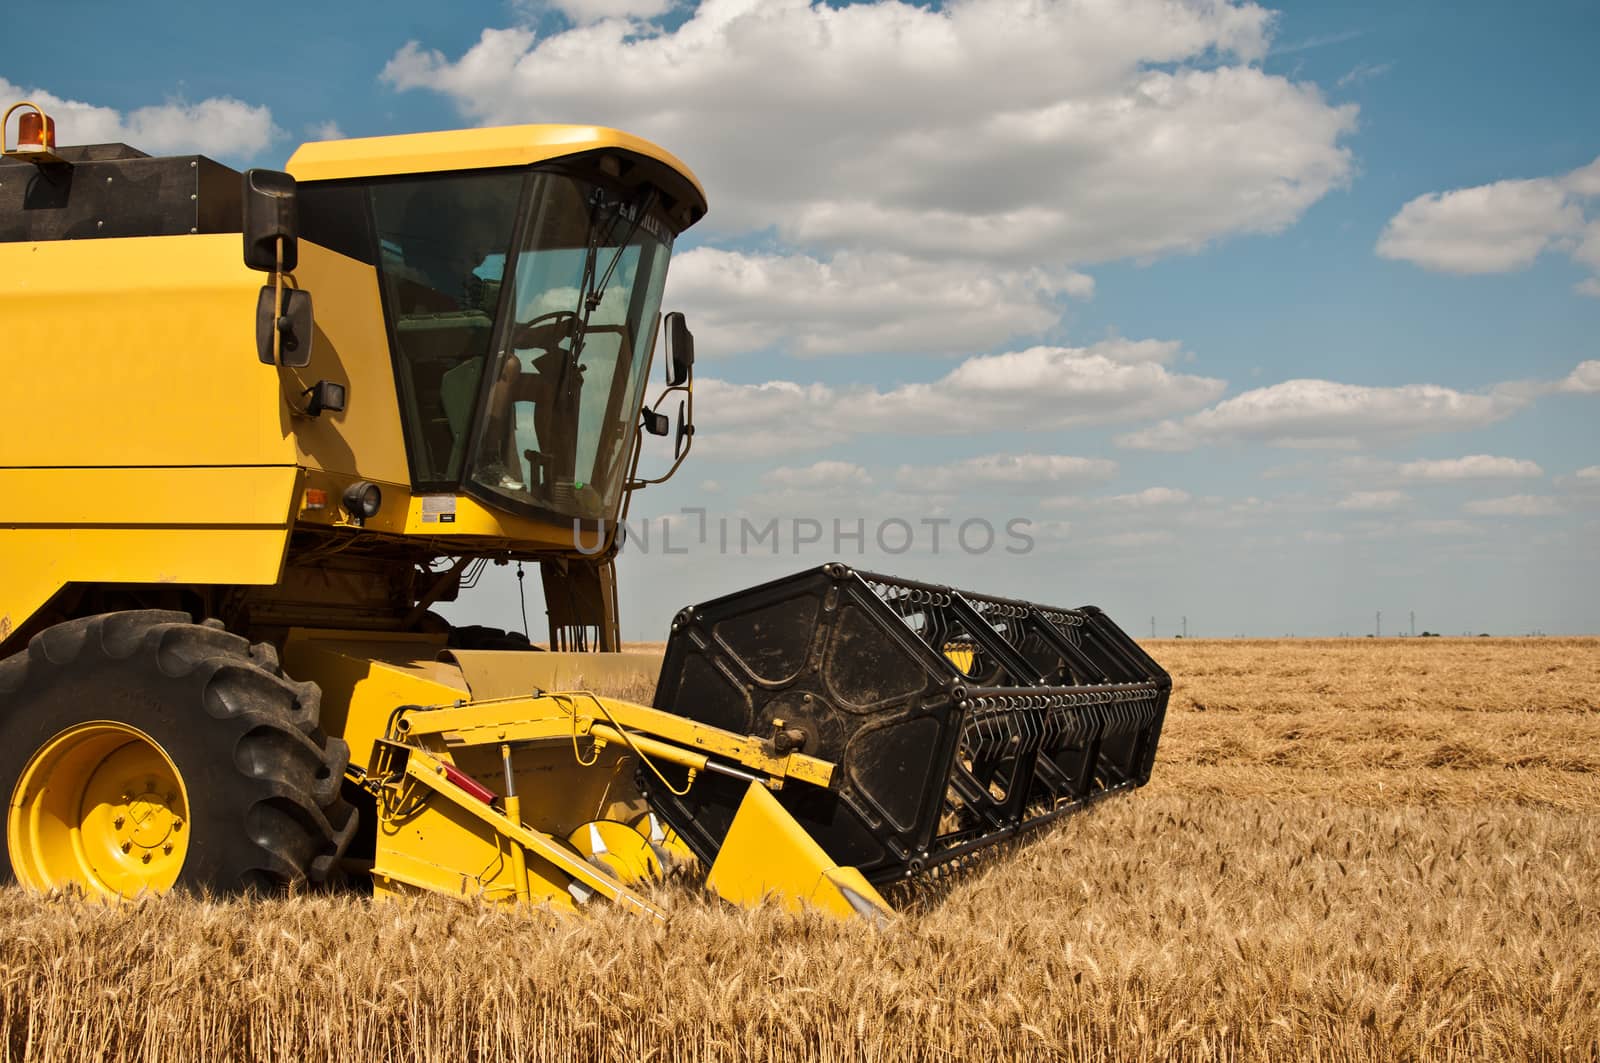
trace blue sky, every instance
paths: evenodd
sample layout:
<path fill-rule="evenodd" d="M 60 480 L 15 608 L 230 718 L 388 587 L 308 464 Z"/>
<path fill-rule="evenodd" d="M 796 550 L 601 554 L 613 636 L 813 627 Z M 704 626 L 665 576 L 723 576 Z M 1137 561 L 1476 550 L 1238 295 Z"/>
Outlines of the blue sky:
<path fill-rule="evenodd" d="M 561 0 L 547 4 L 285 4 L 272 9 L 68 2 L 8 9 L 9 54 L 0 60 L 0 92 L 43 94 L 57 105 L 64 140 L 122 138 L 153 151 L 203 151 L 235 165 L 279 165 L 301 140 L 528 121 L 597 121 L 653 138 L 686 159 L 706 182 L 713 212 L 680 246 L 666 298 L 689 313 L 700 343 L 700 447 L 673 483 L 639 496 L 633 514 L 671 525 L 687 553 L 663 554 L 658 536 L 623 557 L 625 635 L 658 638 L 675 607 L 830 558 L 833 544 L 729 553 L 698 541 L 686 505 L 732 521 L 907 521 L 918 535 L 905 553 L 843 551 L 852 564 L 1062 604 L 1098 603 L 1133 630 L 1217 635 L 1367 633 L 1382 609 L 1385 629 L 1496 633 L 1600 631 L 1600 80 L 1594 5 L 1023 3 L 805 5 L 801 0 Z M 932 548 L 923 519 L 1026 521 L 1035 546 L 1024 555 Z M 517 627 L 514 583 L 500 570 L 456 614 Z"/>

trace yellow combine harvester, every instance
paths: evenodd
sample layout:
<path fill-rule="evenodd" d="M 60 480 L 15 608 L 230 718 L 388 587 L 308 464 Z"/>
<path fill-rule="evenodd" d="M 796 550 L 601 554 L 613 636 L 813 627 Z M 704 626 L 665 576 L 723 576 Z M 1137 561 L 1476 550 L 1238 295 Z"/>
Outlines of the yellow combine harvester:
<path fill-rule="evenodd" d="M 423 891 L 570 906 L 601 897 L 657 915 L 637 887 L 674 861 L 699 860 L 710 889 L 741 904 L 771 896 L 847 915 L 886 912 L 876 886 L 936 868 L 1148 777 L 1170 685 L 1164 672 L 1095 609 L 1052 609 L 828 565 L 680 612 L 664 660 L 619 653 L 614 532 L 640 477 L 643 437 L 675 432 L 674 472 L 692 444 L 692 338 L 680 315 L 659 312 L 672 243 L 706 212 L 705 194 L 687 167 L 653 143 L 589 126 L 524 126 L 305 144 L 282 172 L 237 173 L 202 156 L 155 158 L 124 145 L 56 147 L 53 122 L 25 103 L 0 160 L 0 424 L 0 794 L 5 800 L 0 878 L 115 897 L 176 887 L 271 891 L 309 882 L 369 881 L 379 895 Z M 431 609 L 473 582 L 487 562 L 538 564 L 550 626 L 548 652 L 517 634 L 450 625 Z M 653 707 L 587 692 L 660 671 Z M 645 394 L 658 333 L 665 333 L 666 386 L 654 403 Z"/>

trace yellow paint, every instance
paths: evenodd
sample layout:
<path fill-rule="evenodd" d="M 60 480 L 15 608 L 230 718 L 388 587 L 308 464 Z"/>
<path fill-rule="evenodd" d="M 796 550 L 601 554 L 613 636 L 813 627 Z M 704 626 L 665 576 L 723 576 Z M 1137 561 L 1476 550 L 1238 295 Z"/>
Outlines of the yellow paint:
<path fill-rule="evenodd" d="M 343 738 L 350 745 L 351 763 L 362 768 L 370 765 L 374 741 L 382 738 L 393 710 L 400 705 L 448 704 L 471 696 L 454 667 L 434 659 L 444 648 L 445 636 L 364 632 L 321 632 L 296 629 L 290 633 L 282 651 L 283 668 L 298 679 L 316 682 L 323 692 L 322 721 L 325 731 Z"/>
<path fill-rule="evenodd" d="M 254 342 L 255 308 L 263 276 L 244 267 L 238 233 L 0 244 L 0 336 L 4 336 L 9 380 L 0 393 L 0 410 L 7 430 L 4 464 L 14 467 L 295 465 L 296 456 L 276 368 L 259 363 Z"/>
<path fill-rule="evenodd" d="M 614 820 L 592 820 L 579 826 L 569 833 L 567 840 L 583 857 L 626 885 L 635 885 L 661 878 L 662 866 L 646 838 L 627 825 Z"/>
<path fill-rule="evenodd" d="M 29 617 L 69 582 L 271 585 L 280 579 L 290 526 L 290 508 L 297 495 L 296 467 L 150 468 L 0 469 L 0 497 L 5 499 L 5 523 L 0 528 L 0 609 L 16 621 Z"/>
<path fill-rule="evenodd" d="M 7 804 L 6 832 L 13 870 L 20 884 L 41 891 L 75 884 L 93 896 L 112 899 L 171 889 L 183 865 L 191 832 L 188 791 L 177 768 L 159 744 L 145 733 L 120 722 L 100 721 L 78 725 L 55 736 L 29 759 Z"/>
<path fill-rule="evenodd" d="M 812 907 L 842 918 L 866 917 L 884 921 L 893 913 L 887 903 L 856 869 L 837 865 L 765 788 L 752 783 L 727 833 L 707 878 L 707 886 L 733 903 L 755 907 L 771 898 L 794 912 Z"/>
<path fill-rule="evenodd" d="M 287 528 L 296 494 L 297 469 L 292 466 L 188 467 L 0 468 L 0 498 L 4 499 L 5 526 L 22 526 L 247 526 Z"/>
<path fill-rule="evenodd" d="M 325 412 L 317 417 L 294 416 L 289 419 L 298 462 L 309 470 L 331 474 L 330 502 L 336 507 L 344 487 L 360 478 L 382 484 L 386 494 L 411 482 L 405 450 L 388 337 L 383 316 L 375 268 L 304 240 L 300 242 L 294 282 L 312 294 L 315 326 L 310 364 L 303 368 L 282 368 L 285 394 L 303 409 L 303 391 L 322 379 L 345 385 L 348 405 L 343 412 Z"/>
<path fill-rule="evenodd" d="M 418 748 L 385 744 L 378 753 L 375 776 L 380 790 L 377 852 L 373 875 L 379 894 L 399 893 L 410 887 L 494 901 L 514 901 L 525 888 L 516 878 L 511 846 L 522 846 L 527 892 L 530 901 L 565 906 L 597 896 L 639 913 L 661 918 L 661 913 L 622 882 L 573 851 L 571 847 L 545 833 L 516 822 L 453 784 L 444 773 L 443 761 Z"/>
<path fill-rule="evenodd" d="M 311 181 L 526 165 L 598 149 L 615 148 L 664 163 L 688 179 L 700 195 L 703 210 L 704 189 L 683 161 L 647 140 L 605 126 L 548 124 L 496 127 L 305 143 L 290 158 L 285 169 L 299 181 Z"/>
<path fill-rule="evenodd" d="M 952 644 L 945 645 L 944 656 L 949 660 L 964 674 L 970 673 L 975 656 L 973 649 L 969 644 Z"/>
<path fill-rule="evenodd" d="M 529 695 L 533 690 L 571 690 L 589 687 L 611 687 L 637 681 L 654 681 L 661 668 L 660 654 L 630 653 L 542 652 L 533 654 L 513 652 L 451 650 L 448 656 L 458 667 L 475 700 Z"/>

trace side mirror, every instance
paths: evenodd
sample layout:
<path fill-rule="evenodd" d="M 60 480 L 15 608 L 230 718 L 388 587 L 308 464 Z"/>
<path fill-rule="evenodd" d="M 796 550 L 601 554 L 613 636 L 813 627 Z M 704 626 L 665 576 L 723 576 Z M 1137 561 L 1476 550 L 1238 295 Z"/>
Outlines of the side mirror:
<path fill-rule="evenodd" d="M 250 169 L 243 176 L 243 224 L 244 262 L 248 268 L 275 273 L 280 269 L 279 242 L 282 248 L 281 271 L 292 271 L 296 267 L 298 226 L 295 179 L 287 173 L 262 169 Z"/>
<path fill-rule="evenodd" d="M 667 346 L 668 362 L 667 367 L 668 385 L 674 387 L 685 385 L 690 378 L 694 361 L 694 338 L 687 326 L 684 314 L 680 312 L 673 312 L 666 315 Z"/>
<path fill-rule="evenodd" d="M 260 362 L 274 365 L 274 331 L 279 334 L 279 365 L 298 368 L 307 366 L 311 360 L 313 328 L 312 302 L 310 293 L 302 289 L 280 288 L 274 285 L 266 285 L 260 290 L 256 315 L 256 340 Z M 281 302 L 274 314 L 274 292 L 281 292 Z"/>
<path fill-rule="evenodd" d="M 688 419 L 684 402 L 680 400 L 676 433 L 674 441 L 674 459 L 679 460 L 683 456 L 687 443 L 691 442 L 695 429 L 694 425 Z"/>

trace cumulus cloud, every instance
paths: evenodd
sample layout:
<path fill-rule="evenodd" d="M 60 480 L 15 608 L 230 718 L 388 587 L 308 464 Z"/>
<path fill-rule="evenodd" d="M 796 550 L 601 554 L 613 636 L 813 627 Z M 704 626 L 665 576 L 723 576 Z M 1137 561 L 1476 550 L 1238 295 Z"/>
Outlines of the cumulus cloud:
<path fill-rule="evenodd" d="M 1395 490 L 1382 490 L 1380 491 L 1361 491 L 1350 493 L 1336 503 L 1335 508 L 1344 511 L 1369 512 L 1386 512 L 1402 508 L 1411 502 L 1409 496 L 1403 492 Z"/>
<path fill-rule="evenodd" d="M 284 133 L 274 125 L 269 107 L 251 105 L 230 97 L 212 97 L 196 102 L 176 100 L 123 112 L 116 109 L 61 97 L 39 87 L 25 89 L 0 77 L 0 99 L 30 99 L 56 120 L 58 140 L 62 145 L 123 142 L 151 154 L 201 153 L 214 156 L 248 159 L 264 150 Z"/>
<path fill-rule="evenodd" d="M 1287 447 L 1354 449 L 1372 441 L 1397 439 L 1435 431 L 1452 431 L 1475 428 L 1504 419 L 1531 402 L 1538 389 L 1507 385 L 1479 395 L 1430 384 L 1372 387 L 1303 378 L 1248 391 L 1177 421 L 1172 420 L 1117 437 L 1116 444 L 1136 449 L 1180 451 L 1210 443 L 1252 441 Z"/>
<path fill-rule="evenodd" d="M 1454 481 L 1513 478 L 1536 478 L 1544 475 L 1541 467 L 1532 461 L 1479 454 L 1452 459 L 1418 460 L 1400 464 L 1394 469 L 1398 479 L 1414 481 Z"/>
<path fill-rule="evenodd" d="M 1586 223 L 1585 201 L 1600 194 L 1600 158 L 1593 163 L 1562 176 L 1529 179 L 1505 180 L 1478 186 L 1422 195 L 1406 203 L 1384 228 L 1376 247 L 1378 256 L 1411 262 L 1430 270 L 1466 274 L 1499 273 L 1527 268 L 1546 250 L 1564 251 L 1589 269 L 1600 270 L 1600 219 Z M 1600 293 L 1600 284 L 1590 277 L 1577 285 L 1586 294 Z"/>
<path fill-rule="evenodd" d="M 871 477 L 862 466 L 844 461 L 824 460 L 805 467 L 780 467 L 768 471 L 762 475 L 763 482 L 778 487 L 807 489 L 830 488 L 844 486 L 870 486 L 873 482 Z"/>
<path fill-rule="evenodd" d="M 774 381 L 751 385 L 711 379 L 697 383 L 698 445 L 719 456 L 759 456 L 833 444 L 871 431 L 915 435 L 963 434 L 1000 430 L 1041 431 L 1158 417 L 1204 405 L 1219 396 L 1225 385 L 1221 380 L 1173 372 L 1157 362 L 1132 363 L 1109 356 L 1097 344 L 1084 348 L 1036 347 L 1022 351 L 968 358 L 938 380 L 905 384 L 885 389 Z M 1117 354 L 1126 356 L 1126 341 L 1109 341 Z"/>
<path fill-rule="evenodd" d="M 1466 511 L 1480 515 L 1505 516 L 1547 516 L 1562 512 L 1557 499 L 1547 496 L 1513 495 L 1502 497 L 1469 501 L 1465 506 Z"/>
<path fill-rule="evenodd" d="M 844 251 L 823 260 L 809 255 L 742 252 L 699 247 L 675 257 L 669 282 L 671 304 L 682 307 L 723 352 L 735 353 L 775 346 L 800 356 L 894 352 L 953 354 L 992 348 L 1012 338 L 1042 334 L 1059 320 L 1064 297 L 1086 298 L 1093 294 L 1093 278 L 1072 270 L 1008 269 L 965 261 L 928 262 L 893 253 Z"/>
<path fill-rule="evenodd" d="M 706 0 L 673 29 L 612 19 L 544 35 L 525 28 L 486 29 L 476 44 L 455 58 L 412 41 L 394 55 L 381 76 L 393 89 L 442 92 L 467 118 L 483 123 L 599 120 L 665 143 L 697 169 L 713 196 L 709 225 L 727 233 L 770 228 L 791 244 L 815 250 L 864 249 L 930 257 L 1016 259 L 1060 265 L 1191 250 L 1233 233 L 1280 231 L 1351 173 L 1351 155 L 1340 141 L 1355 128 L 1356 108 L 1329 104 L 1316 86 L 1267 73 L 1255 64 L 1266 48 L 1271 14 L 1255 4 L 1226 2 L 1085 4 L 1048 0 L 958 0 L 938 8 L 882 0 L 838 6 L 804 0 Z"/>
<path fill-rule="evenodd" d="M 672 0 L 549 0 L 549 7 L 561 12 L 572 22 L 580 26 L 608 19 L 653 19 L 667 13 L 673 5 Z M 524 4 L 517 5 L 525 8 L 530 5 Z"/>
<path fill-rule="evenodd" d="M 1132 493 L 1117 495 L 1101 500 L 1103 504 L 1115 507 L 1138 508 L 1183 505 L 1192 500 L 1190 493 L 1180 489 L 1157 486 Z"/>
<path fill-rule="evenodd" d="M 1573 393 L 1593 393 L 1600 392 L 1600 360 L 1589 360 L 1580 364 L 1559 386 L 1559 391 Z"/>
<path fill-rule="evenodd" d="M 951 493 L 966 490 L 1003 490 L 1033 492 L 1064 483 L 1107 480 L 1117 472 L 1117 463 L 1107 459 L 1060 455 L 1024 454 L 995 454 L 971 458 L 951 464 L 935 466 L 901 466 L 896 472 L 896 483 L 905 490 L 922 492 Z"/>
<path fill-rule="evenodd" d="M 1600 465 L 1582 468 L 1573 475 L 1581 481 L 1595 481 L 1600 482 Z"/>

